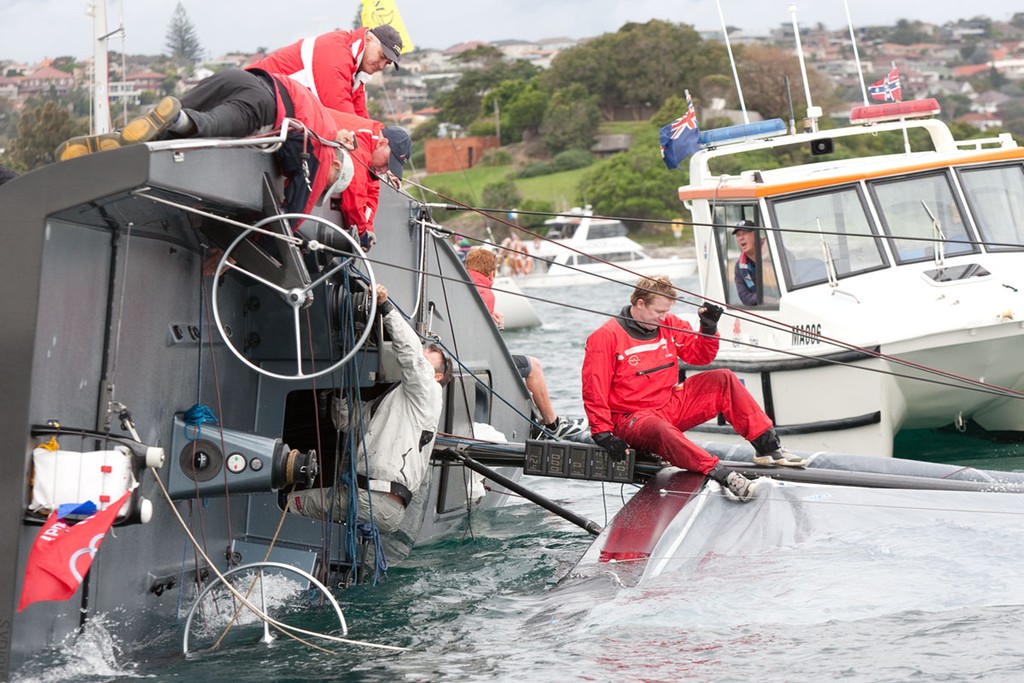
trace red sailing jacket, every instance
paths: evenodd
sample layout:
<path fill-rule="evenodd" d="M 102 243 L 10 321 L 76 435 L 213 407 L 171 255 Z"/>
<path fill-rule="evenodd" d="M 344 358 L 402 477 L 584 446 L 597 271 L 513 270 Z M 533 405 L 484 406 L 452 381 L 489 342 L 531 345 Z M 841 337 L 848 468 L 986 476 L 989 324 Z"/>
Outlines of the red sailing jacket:
<path fill-rule="evenodd" d="M 379 201 L 380 181 L 370 170 L 370 165 L 372 154 L 382 136 L 384 125 L 380 122 L 350 113 L 336 111 L 331 114 L 339 129 L 349 130 L 355 133 L 358 146 L 352 153 L 355 172 L 352 180 L 341 196 L 340 209 L 345 227 L 356 227 L 361 236 L 372 228 Z"/>
<path fill-rule="evenodd" d="M 635 336 L 636 332 L 627 331 L 619 319 L 611 318 L 588 337 L 582 371 L 582 394 L 586 413 L 593 433 L 612 431 L 617 417 L 644 409 L 656 409 L 667 403 L 678 380 L 678 358 L 692 365 L 706 365 L 716 357 L 719 346 L 718 336 L 708 337 L 693 333 L 692 325 L 669 313 L 662 326 L 643 337 Z M 628 315 L 628 305 L 620 315 Z"/>
<path fill-rule="evenodd" d="M 287 111 L 281 92 L 281 85 L 287 91 L 294 108 L 294 118 L 301 122 L 322 138 L 334 141 L 339 128 L 331 115 L 312 95 L 309 90 L 292 79 L 280 74 L 271 74 L 279 86 L 275 89 L 277 101 L 277 115 L 274 126 L 279 129 Z M 312 144 L 317 162 L 315 173 L 310 179 L 311 191 L 303 212 L 311 213 L 323 192 L 327 189 L 329 170 L 335 158 L 335 149 L 312 138 Z"/>
<path fill-rule="evenodd" d="M 495 296 L 492 290 L 493 278 L 489 278 L 475 270 L 469 269 L 468 272 L 481 297 L 482 298 L 489 313 L 493 316 L 495 305 Z"/>
<path fill-rule="evenodd" d="M 282 48 L 251 64 L 247 68 L 259 68 L 271 73 L 287 74 L 308 88 L 323 105 L 339 111 L 353 113 L 364 117 L 368 116 L 364 83 L 357 75 L 366 45 L 366 27 L 348 31 L 336 31 L 301 40 L 289 46 Z"/>

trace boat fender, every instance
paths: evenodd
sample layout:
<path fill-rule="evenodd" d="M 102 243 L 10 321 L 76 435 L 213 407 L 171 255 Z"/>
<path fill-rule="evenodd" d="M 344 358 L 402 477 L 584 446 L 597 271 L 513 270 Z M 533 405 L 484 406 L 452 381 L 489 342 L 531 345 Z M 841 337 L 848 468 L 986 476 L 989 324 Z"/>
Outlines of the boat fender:
<path fill-rule="evenodd" d="M 153 514 L 153 504 L 148 498 L 141 498 L 139 505 L 139 520 L 142 524 L 146 524 L 151 521 Z"/>
<path fill-rule="evenodd" d="M 163 467 L 165 459 L 165 453 L 163 448 L 159 447 L 148 447 L 146 451 L 145 462 L 145 466 L 150 469 L 158 469 Z"/>

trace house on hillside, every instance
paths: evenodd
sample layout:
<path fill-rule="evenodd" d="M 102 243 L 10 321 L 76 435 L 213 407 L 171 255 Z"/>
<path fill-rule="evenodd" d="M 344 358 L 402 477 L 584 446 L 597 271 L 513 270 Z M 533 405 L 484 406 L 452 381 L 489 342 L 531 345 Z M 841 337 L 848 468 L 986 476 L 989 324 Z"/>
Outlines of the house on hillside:
<path fill-rule="evenodd" d="M 1001 117 L 993 113 L 980 113 L 972 112 L 956 118 L 956 121 L 970 124 L 983 131 L 1002 129 L 1004 125 Z"/>
<path fill-rule="evenodd" d="M 425 166 L 428 174 L 444 173 L 456 171 L 468 170 L 477 164 L 487 150 L 499 147 L 499 142 L 496 136 L 479 136 L 477 137 L 449 137 L 426 140 L 424 144 L 425 150 Z"/>
<path fill-rule="evenodd" d="M 139 90 L 150 90 L 158 93 L 167 76 L 161 73 L 153 71 L 141 71 L 127 75 L 125 80 L 133 84 Z"/>
<path fill-rule="evenodd" d="M 998 91 L 990 90 L 978 95 L 973 101 L 971 105 L 971 111 L 981 114 L 995 114 L 1009 101 L 1015 99 Z"/>
<path fill-rule="evenodd" d="M 54 91 L 60 95 L 66 94 L 76 86 L 74 77 L 70 74 L 50 66 L 43 66 L 22 78 L 18 85 L 20 96 L 29 95 Z"/>

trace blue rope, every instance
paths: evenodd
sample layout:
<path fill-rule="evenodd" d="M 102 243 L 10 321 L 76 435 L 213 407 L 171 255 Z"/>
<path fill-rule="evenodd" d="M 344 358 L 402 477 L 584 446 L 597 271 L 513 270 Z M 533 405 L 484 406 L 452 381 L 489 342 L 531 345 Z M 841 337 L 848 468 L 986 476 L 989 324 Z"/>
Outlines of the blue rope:
<path fill-rule="evenodd" d="M 381 540 L 379 530 L 374 522 L 360 522 L 357 527 L 363 542 L 372 542 L 375 556 L 375 568 L 373 585 L 376 585 L 381 578 L 385 578 L 389 565 Z"/>
<path fill-rule="evenodd" d="M 196 403 L 184 413 L 184 437 L 191 442 L 200 439 L 203 424 L 219 424 L 219 420 L 215 416 L 210 408 L 200 403 Z M 189 431 L 191 427 L 194 431 L 191 437 Z"/>

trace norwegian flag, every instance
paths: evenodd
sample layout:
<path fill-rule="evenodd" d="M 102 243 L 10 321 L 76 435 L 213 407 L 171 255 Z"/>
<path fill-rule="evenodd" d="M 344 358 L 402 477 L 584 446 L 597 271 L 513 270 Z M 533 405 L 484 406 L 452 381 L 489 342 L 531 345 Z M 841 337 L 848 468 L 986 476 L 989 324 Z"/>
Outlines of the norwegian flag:
<path fill-rule="evenodd" d="M 876 100 L 881 100 L 889 102 L 898 102 L 902 100 L 901 84 L 897 68 L 894 64 L 892 69 L 884 79 L 876 82 L 869 86 L 868 91 L 872 98 Z"/>
<path fill-rule="evenodd" d="M 700 148 L 699 140 L 700 132 L 695 111 L 689 92 L 685 91 L 687 106 L 687 110 L 684 115 L 660 129 L 660 141 L 662 157 L 668 169 L 677 168 L 682 161 Z"/>

